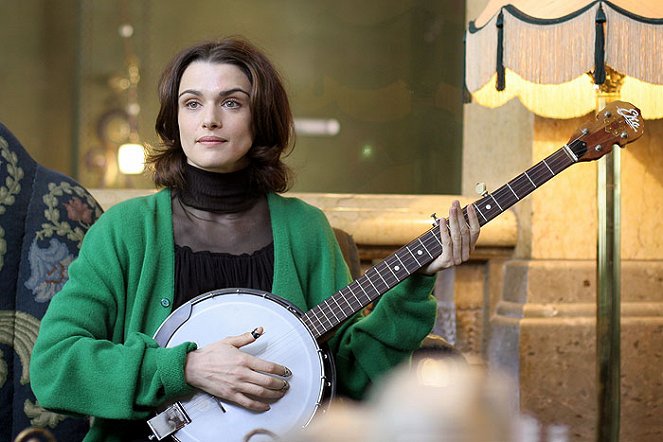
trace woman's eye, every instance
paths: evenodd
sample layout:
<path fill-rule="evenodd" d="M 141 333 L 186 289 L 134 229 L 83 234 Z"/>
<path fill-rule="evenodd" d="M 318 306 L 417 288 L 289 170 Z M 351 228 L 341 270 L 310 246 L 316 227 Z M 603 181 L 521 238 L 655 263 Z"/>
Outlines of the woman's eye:
<path fill-rule="evenodd" d="M 196 101 L 189 101 L 184 104 L 185 107 L 189 109 L 197 109 L 200 105 L 201 104 Z"/>
<path fill-rule="evenodd" d="M 222 106 L 228 108 L 232 109 L 240 107 L 240 103 L 238 101 L 234 100 L 228 100 L 224 102 L 223 102 Z"/>

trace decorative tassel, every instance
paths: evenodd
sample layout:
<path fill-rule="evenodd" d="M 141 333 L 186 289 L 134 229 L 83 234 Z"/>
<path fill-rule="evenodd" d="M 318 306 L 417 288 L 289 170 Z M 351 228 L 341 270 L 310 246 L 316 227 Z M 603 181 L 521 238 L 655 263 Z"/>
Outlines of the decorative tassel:
<path fill-rule="evenodd" d="M 477 29 L 474 25 L 474 22 L 470 22 L 465 37 L 465 45 L 466 49 L 465 62 L 465 83 L 470 93 L 474 94 L 474 92 L 488 83 L 495 89 L 495 68 L 497 48 L 497 28 L 495 24 L 497 20 L 497 14 L 481 29 Z"/>
<path fill-rule="evenodd" d="M 606 79 L 605 62 L 605 36 L 604 25 L 606 22 L 606 17 L 602 7 L 603 6 L 599 6 L 596 16 L 595 25 L 595 50 L 594 59 L 595 57 L 594 65 L 595 63 L 593 78 L 594 76 L 594 83 L 599 85 L 604 83 Z"/>
<path fill-rule="evenodd" d="M 463 79 L 462 94 L 463 104 L 467 104 L 472 102 L 472 98 L 471 94 L 467 85 L 467 61 L 465 60 L 463 67 Z M 463 40 L 463 44 L 464 48 L 463 52 L 467 55 L 467 33 L 465 33 Z"/>
<path fill-rule="evenodd" d="M 636 16 L 624 10 L 618 9 L 609 2 L 603 5 L 606 18 L 605 64 L 618 72 L 645 82 L 658 85 L 663 85 L 663 64 L 662 60 L 663 48 L 663 18 L 651 19 Z"/>
<path fill-rule="evenodd" d="M 503 91 L 505 88 L 505 70 L 503 61 L 504 47 L 503 49 L 504 34 L 503 36 L 504 17 L 501 9 L 496 22 L 496 25 L 498 30 L 497 45 L 496 68 L 497 76 L 496 87 L 497 91 Z"/>
<path fill-rule="evenodd" d="M 557 84 L 571 81 L 581 75 L 594 69 L 595 40 L 594 41 L 597 4 L 572 17 L 561 21 L 532 19 L 528 21 L 521 17 L 512 14 L 508 8 L 504 12 L 504 66 L 508 73 L 510 69 L 529 82 L 541 84 Z"/>

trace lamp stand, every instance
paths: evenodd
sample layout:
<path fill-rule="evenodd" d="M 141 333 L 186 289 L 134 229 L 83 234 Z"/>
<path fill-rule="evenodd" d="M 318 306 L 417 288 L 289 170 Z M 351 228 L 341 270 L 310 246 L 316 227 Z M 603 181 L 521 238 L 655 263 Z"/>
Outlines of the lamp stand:
<path fill-rule="evenodd" d="M 596 343 L 598 399 L 598 411 L 597 442 L 619 442 L 620 424 L 620 376 L 621 352 L 620 331 L 621 237 L 621 176 L 620 169 L 621 154 L 619 146 L 614 146 L 612 152 L 599 160 L 597 189 L 598 205 L 597 292 Z M 597 109 L 603 109 L 608 103 L 618 99 L 623 76 L 606 66 L 606 82 L 599 86 L 597 96 Z"/>

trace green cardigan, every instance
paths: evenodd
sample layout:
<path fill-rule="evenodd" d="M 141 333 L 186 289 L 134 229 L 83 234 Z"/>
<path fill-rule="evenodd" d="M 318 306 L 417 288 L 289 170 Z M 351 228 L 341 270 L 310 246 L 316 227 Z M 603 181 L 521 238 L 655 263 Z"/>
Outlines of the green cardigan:
<path fill-rule="evenodd" d="M 173 348 L 160 348 L 151 336 L 171 312 L 174 287 L 174 249 L 170 190 L 165 189 L 154 195 L 133 199 L 113 206 L 93 226 L 86 235 L 79 256 L 69 267 L 69 281 L 51 301 L 32 354 L 30 369 L 32 387 L 41 407 L 66 413 L 95 416 L 94 425 L 86 440 L 122 440 L 122 427 L 115 419 L 145 419 L 153 408 L 192 389 L 184 380 L 185 355 L 197 347 L 190 342 Z M 407 359 L 433 327 L 437 303 L 431 295 L 433 277 L 414 275 L 383 296 L 371 315 L 346 322 L 329 342 L 335 358 L 339 393 L 360 399 L 370 385 L 390 368 Z M 274 278 L 272 291 L 306 311 L 349 283 L 348 271 L 332 230 L 322 211 L 298 199 L 269 194 L 268 199 L 274 239 Z"/>

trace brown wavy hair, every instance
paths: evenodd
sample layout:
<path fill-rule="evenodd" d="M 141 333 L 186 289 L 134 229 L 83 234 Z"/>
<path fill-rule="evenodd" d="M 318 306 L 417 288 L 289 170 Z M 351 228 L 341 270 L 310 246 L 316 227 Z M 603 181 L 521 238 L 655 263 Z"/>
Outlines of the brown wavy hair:
<path fill-rule="evenodd" d="M 160 140 L 160 146 L 151 148 L 145 162 L 152 167 L 154 184 L 180 190 L 184 185 L 184 166 L 187 160 L 181 145 L 178 121 L 178 94 L 181 78 L 186 68 L 194 61 L 201 61 L 234 65 L 241 69 L 248 78 L 251 85 L 250 107 L 251 111 L 251 128 L 254 139 L 252 146 L 247 154 L 254 189 L 261 192 L 284 192 L 291 186 L 291 172 L 282 160 L 294 148 L 294 130 L 292 114 L 281 76 L 263 52 L 244 39 L 233 37 L 221 40 L 202 42 L 179 52 L 166 67 L 162 74 L 158 89 L 160 108 L 155 124 L 155 128 Z"/>

